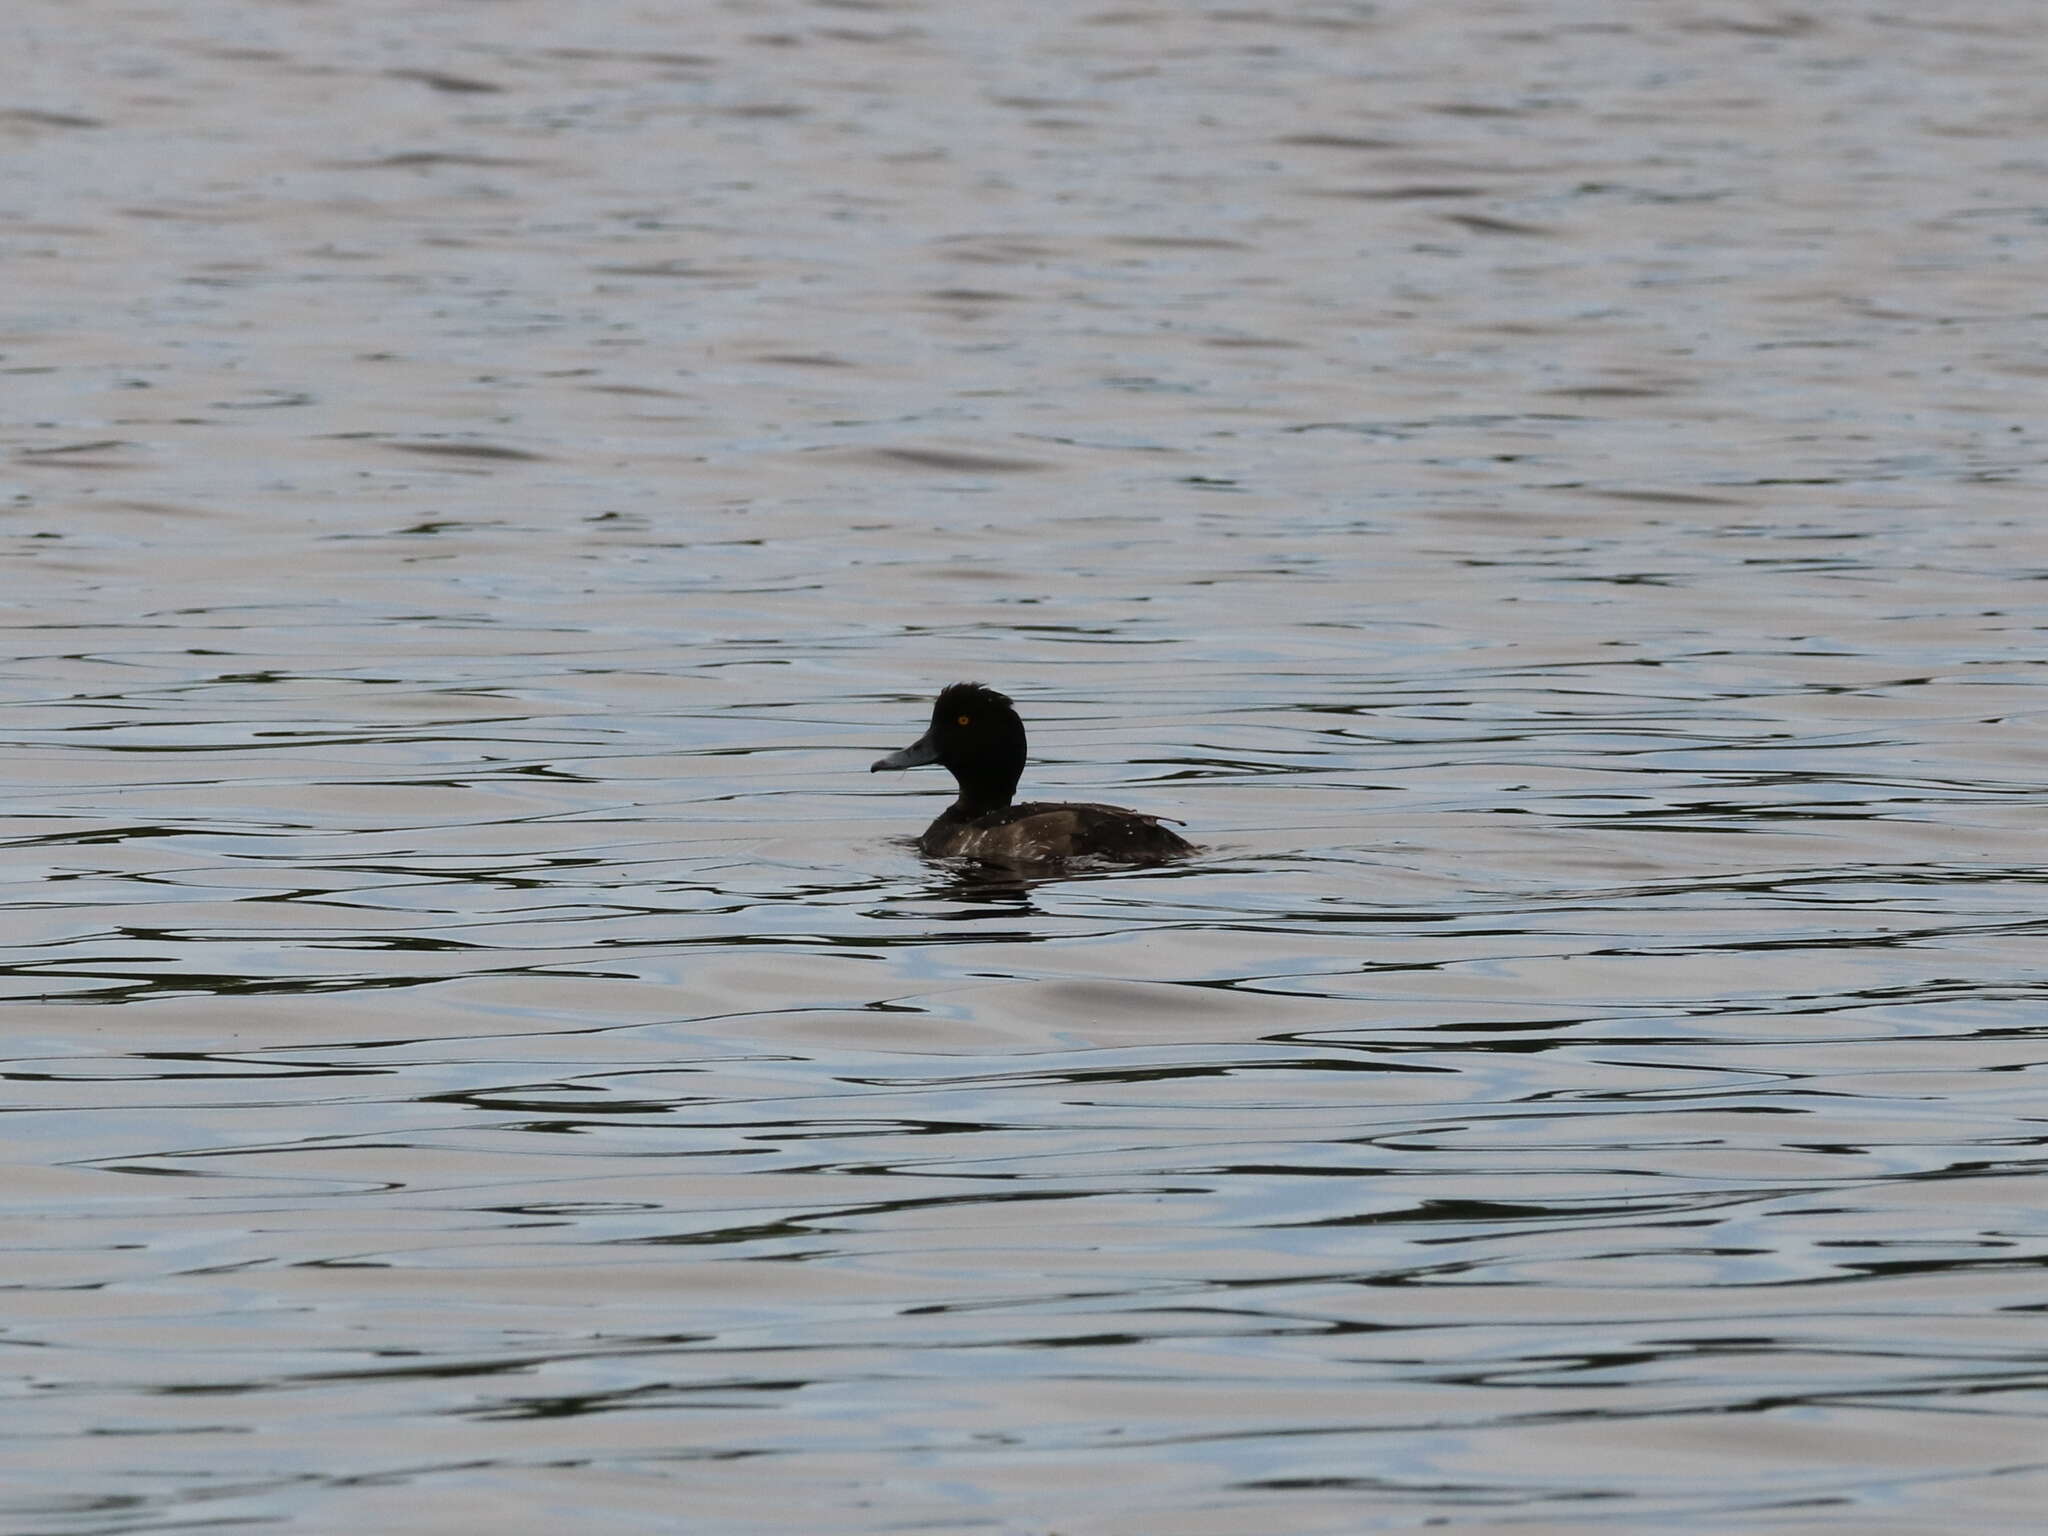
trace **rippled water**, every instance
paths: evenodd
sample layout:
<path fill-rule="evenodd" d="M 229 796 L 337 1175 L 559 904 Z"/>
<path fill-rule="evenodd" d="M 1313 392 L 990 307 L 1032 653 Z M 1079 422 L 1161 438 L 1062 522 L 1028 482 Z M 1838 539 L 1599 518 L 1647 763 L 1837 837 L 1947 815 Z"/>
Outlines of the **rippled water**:
<path fill-rule="evenodd" d="M 994 1532 L 1020 1536 L 1298 1536 L 1369 1531 L 2032 1532 L 2048 1490 L 2044 1050 L 2042 229 L 2048 209 L 2039 12 L 2018 0 L 1788 10 L 1747 1 L 1209 4 L 276 5 L 25 1 L 7 13 L 4 388 L 8 1154 L 0 1507 L 9 1532 Z M 972 675 L 1016 694 L 1034 730 L 1028 788 L 1184 817 L 1204 852 L 1184 866 L 1006 883 L 920 863 L 904 843 L 940 806 L 943 779 L 864 772 L 917 731 L 936 685 Z"/>

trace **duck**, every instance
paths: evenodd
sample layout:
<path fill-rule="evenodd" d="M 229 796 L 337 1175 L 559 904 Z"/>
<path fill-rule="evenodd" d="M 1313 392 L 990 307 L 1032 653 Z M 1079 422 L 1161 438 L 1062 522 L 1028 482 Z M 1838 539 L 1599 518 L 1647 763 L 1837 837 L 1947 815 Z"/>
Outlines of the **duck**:
<path fill-rule="evenodd" d="M 928 858 L 956 858 L 1009 868 L 1056 865 L 1081 857 L 1153 865 L 1193 853 L 1193 846 L 1163 824 L 1164 818 L 1105 804 L 1013 802 L 1026 761 L 1028 737 L 1011 698 L 978 682 L 956 682 L 938 693 L 927 732 L 910 746 L 872 763 L 870 772 L 943 765 L 957 781 L 958 797 L 916 840 L 916 847 Z"/>

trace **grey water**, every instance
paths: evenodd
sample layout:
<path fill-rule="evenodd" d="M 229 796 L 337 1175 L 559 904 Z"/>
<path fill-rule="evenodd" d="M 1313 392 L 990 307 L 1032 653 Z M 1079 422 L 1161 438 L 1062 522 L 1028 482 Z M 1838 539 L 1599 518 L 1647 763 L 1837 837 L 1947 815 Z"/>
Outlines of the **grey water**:
<path fill-rule="evenodd" d="M 21 0 L 2 16 L 0 614 L 6 633 L 0 1528 L 19 1536 L 160 1532 L 1106 1536 L 2037 1531 L 2048 1490 L 2048 888 L 2044 888 L 2048 46 L 2036 5 L 1577 1 L 472 3 Z M 1001 880 L 922 862 L 905 843 L 943 804 L 944 778 L 864 771 L 917 733 L 937 686 L 971 676 L 1013 693 L 1033 729 L 1028 794 L 1114 801 L 1183 820 L 1202 851 L 1182 865 Z"/>

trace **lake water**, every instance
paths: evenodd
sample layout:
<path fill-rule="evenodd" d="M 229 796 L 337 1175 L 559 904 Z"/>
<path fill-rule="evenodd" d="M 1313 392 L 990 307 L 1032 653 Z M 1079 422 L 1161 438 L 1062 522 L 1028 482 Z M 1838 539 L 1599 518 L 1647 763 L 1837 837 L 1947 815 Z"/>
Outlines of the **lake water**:
<path fill-rule="evenodd" d="M 1751 0 L 1074 3 L 21 0 L 6 13 L 0 465 L 8 636 L 3 1528 L 15 1536 L 160 1532 L 1111 1536 L 2038 1531 L 2048 1483 L 2045 446 L 2048 35 L 2031 0 L 1791 7 Z M 944 802 L 943 775 L 869 776 L 959 677 L 1014 693 L 1034 732 L 1026 789 L 1181 817 L 1203 851 L 1184 865 L 1003 883 L 921 863 L 904 843 Z"/>

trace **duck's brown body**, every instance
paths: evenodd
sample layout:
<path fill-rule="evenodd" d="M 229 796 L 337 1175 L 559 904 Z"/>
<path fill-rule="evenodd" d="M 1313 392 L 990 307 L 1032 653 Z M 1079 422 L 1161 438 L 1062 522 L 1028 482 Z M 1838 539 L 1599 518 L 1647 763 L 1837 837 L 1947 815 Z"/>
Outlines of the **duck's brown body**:
<path fill-rule="evenodd" d="M 1026 803 L 978 814 L 956 815 L 957 807 L 938 817 L 917 841 L 920 851 L 931 857 L 963 857 L 987 863 L 1012 866 L 1062 862 L 1084 856 L 1129 863 L 1159 863 L 1192 852 L 1192 846 L 1152 816 L 1112 806 L 1084 803 Z"/>
<path fill-rule="evenodd" d="M 919 850 L 930 857 L 957 857 L 1009 868 L 1056 865 L 1081 857 L 1148 865 L 1194 852 L 1191 845 L 1161 824 L 1160 818 L 1112 806 L 1088 803 L 1012 803 L 1026 757 L 1025 731 L 1010 698 L 976 683 L 956 683 L 940 692 L 929 727 L 917 743 L 872 765 L 873 771 L 938 764 L 948 768 L 960 788 L 957 800 L 916 840 Z"/>

